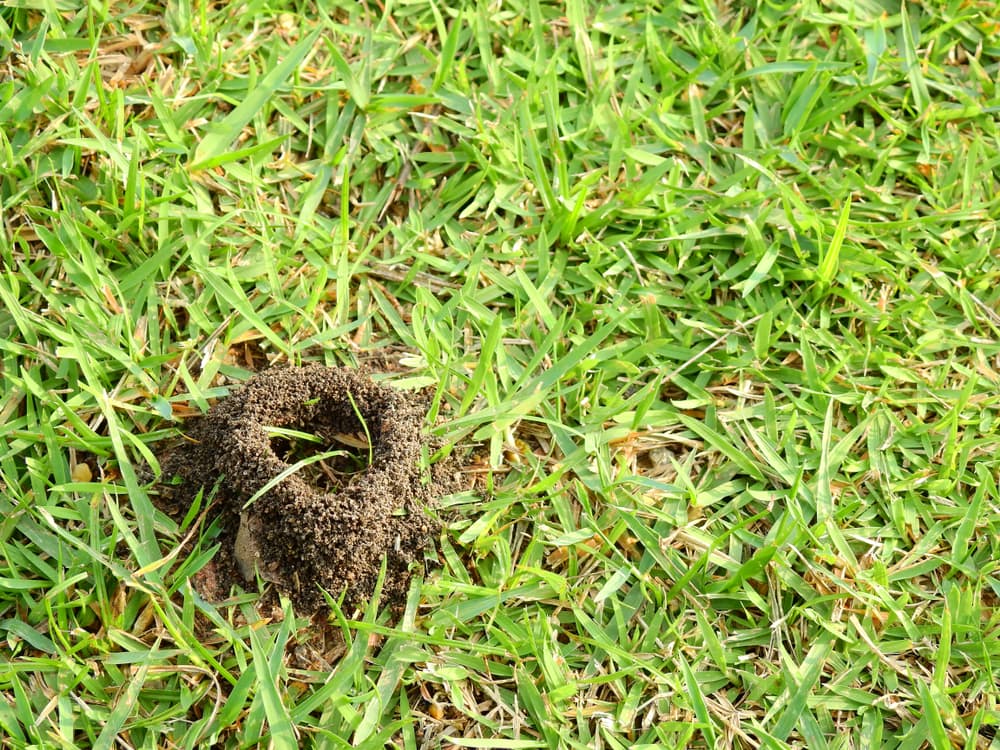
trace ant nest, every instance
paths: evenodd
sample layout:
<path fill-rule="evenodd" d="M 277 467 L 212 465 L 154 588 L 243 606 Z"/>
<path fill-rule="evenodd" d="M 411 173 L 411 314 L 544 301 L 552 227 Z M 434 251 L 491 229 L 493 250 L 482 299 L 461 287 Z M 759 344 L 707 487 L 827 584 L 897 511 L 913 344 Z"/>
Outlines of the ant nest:
<path fill-rule="evenodd" d="M 231 545 L 223 544 L 224 559 L 246 580 L 265 579 L 290 596 L 299 608 L 313 611 L 323 605 L 322 589 L 336 598 L 345 590 L 349 601 L 363 601 L 372 595 L 384 557 L 387 567 L 382 596 L 391 601 L 405 596 L 410 568 L 439 526 L 424 512 L 435 496 L 434 485 L 424 481 L 420 466 L 425 410 L 419 398 L 392 389 L 353 369 L 309 365 L 269 370 L 259 374 L 196 421 L 186 442 L 164 457 L 161 491 L 174 505 L 189 506 L 200 491 L 215 492 L 213 511 L 222 516 L 224 532 Z"/>

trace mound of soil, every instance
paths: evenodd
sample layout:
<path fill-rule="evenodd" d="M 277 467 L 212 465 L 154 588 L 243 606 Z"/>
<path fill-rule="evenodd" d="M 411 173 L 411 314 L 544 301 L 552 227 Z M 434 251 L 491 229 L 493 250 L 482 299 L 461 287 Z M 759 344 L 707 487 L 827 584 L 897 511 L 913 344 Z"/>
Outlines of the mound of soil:
<path fill-rule="evenodd" d="M 259 576 L 290 596 L 300 611 L 314 611 L 324 604 L 321 587 L 336 597 L 346 590 L 348 601 L 358 603 L 371 597 L 384 556 L 388 562 L 382 597 L 390 602 L 405 595 L 411 566 L 438 527 L 424 511 L 436 495 L 433 485 L 424 481 L 419 466 L 425 408 L 419 399 L 375 382 L 366 375 L 350 369 L 311 365 L 270 370 L 254 376 L 239 390 L 196 420 L 187 433 L 189 439 L 161 457 L 160 500 L 175 512 L 185 512 L 199 491 L 216 493 L 211 512 L 221 516 L 224 545 L 213 574 L 219 589 L 238 571 L 247 582 Z"/>

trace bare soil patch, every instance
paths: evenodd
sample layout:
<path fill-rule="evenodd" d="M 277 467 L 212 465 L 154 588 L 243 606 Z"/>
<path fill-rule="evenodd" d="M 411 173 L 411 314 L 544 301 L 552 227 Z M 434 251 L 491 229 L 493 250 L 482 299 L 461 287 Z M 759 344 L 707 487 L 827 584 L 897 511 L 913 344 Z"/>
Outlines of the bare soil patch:
<path fill-rule="evenodd" d="M 233 583 L 254 581 L 257 575 L 290 596 L 299 610 L 314 611 L 323 606 L 322 588 L 336 597 L 346 591 L 348 601 L 361 602 L 371 597 L 384 556 L 388 563 L 382 598 L 388 601 L 400 599 L 406 592 L 412 566 L 439 527 L 425 511 L 442 489 L 420 473 L 425 405 L 420 398 L 373 381 L 368 375 L 351 369 L 309 365 L 268 370 L 249 379 L 244 386 L 189 425 L 186 440 L 159 457 L 163 471 L 158 493 L 165 511 L 183 515 L 200 492 L 216 492 L 210 512 L 222 522 L 223 546 L 213 565 L 205 596 L 225 595 Z"/>

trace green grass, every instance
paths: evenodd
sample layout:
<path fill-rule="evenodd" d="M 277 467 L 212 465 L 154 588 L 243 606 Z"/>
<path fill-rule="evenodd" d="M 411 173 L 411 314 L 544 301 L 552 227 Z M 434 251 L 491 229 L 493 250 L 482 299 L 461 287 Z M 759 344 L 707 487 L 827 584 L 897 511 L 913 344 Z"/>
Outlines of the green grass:
<path fill-rule="evenodd" d="M 1000 388 L 1000 144 L 996 4 L 983 2 L 694 3 L 407 0 L 313 4 L 290 1 L 135 3 L 11 3 L 0 9 L 0 372 L 0 632 L 0 734 L 6 747 L 475 747 L 989 748 L 1000 720 Z M 478 444 L 484 459 L 468 468 L 470 490 L 449 497 L 437 568 L 415 583 L 403 613 L 335 610 L 325 630 L 292 613 L 259 610 L 251 593 L 216 608 L 199 598 L 189 581 L 215 553 L 217 533 L 198 506 L 181 525 L 155 511 L 139 466 L 156 466 L 157 445 L 247 375 L 251 350 L 274 362 L 357 363 L 379 352 L 399 362 L 397 387 L 436 389 L 428 427 L 461 456 Z"/>

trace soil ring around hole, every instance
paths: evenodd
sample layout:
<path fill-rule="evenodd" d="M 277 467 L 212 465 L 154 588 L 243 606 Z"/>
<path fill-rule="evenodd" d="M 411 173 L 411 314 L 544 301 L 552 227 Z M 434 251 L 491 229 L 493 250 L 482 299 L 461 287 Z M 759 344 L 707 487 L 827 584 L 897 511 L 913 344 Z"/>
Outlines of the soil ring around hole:
<path fill-rule="evenodd" d="M 161 457 L 160 498 L 176 512 L 185 512 L 200 490 L 207 496 L 217 484 L 214 508 L 221 517 L 224 539 L 219 570 L 253 580 L 257 574 L 291 597 L 299 611 L 316 611 L 324 605 L 321 588 L 335 597 L 346 591 L 348 601 L 358 603 L 371 598 L 384 556 L 388 560 L 382 599 L 392 602 L 405 596 L 411 567 L 439 527 L 424 511 L 433 502 L 434 486 L 423 481 L 419 465 L 425 409 L 419 398 L 374 381 L 366 374 L 350 369 L 308 365 L 268 370 L 249 379 L 243 387 L 198 418 L 188 432 L 189 439 Z M 312 481 L 317 475 L 280 458 L 272 443 L 273 429 L 311 433 L 328 444 L 317 446 L 317 453 L 345 447 L 336 437 L 355 447 L 363 468 L 341 476 L 339 485 L 328 492 Z"/>

